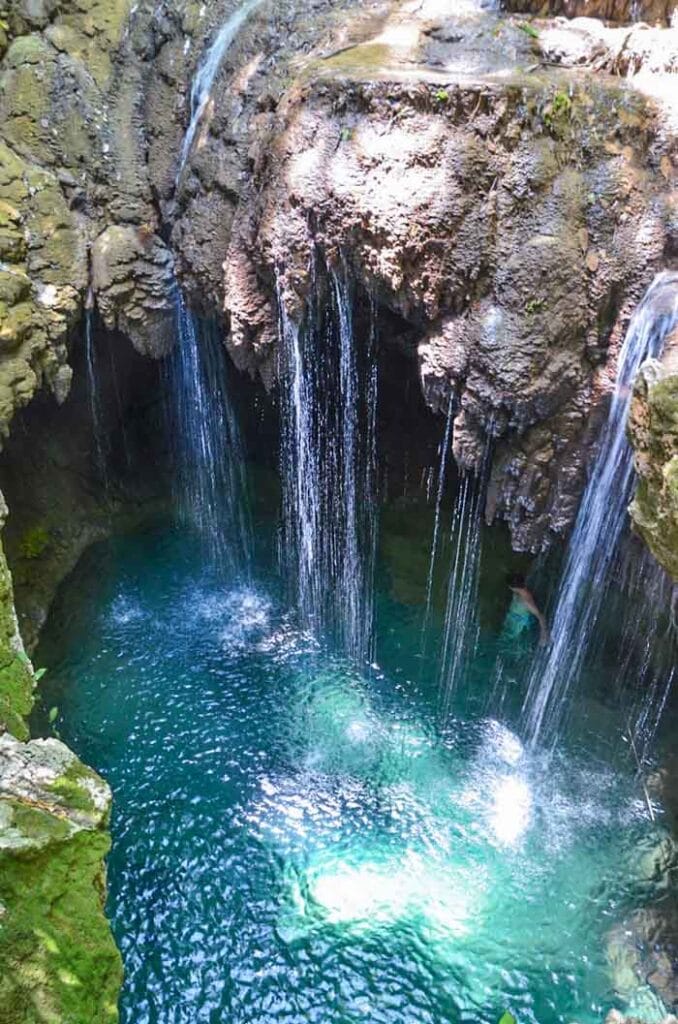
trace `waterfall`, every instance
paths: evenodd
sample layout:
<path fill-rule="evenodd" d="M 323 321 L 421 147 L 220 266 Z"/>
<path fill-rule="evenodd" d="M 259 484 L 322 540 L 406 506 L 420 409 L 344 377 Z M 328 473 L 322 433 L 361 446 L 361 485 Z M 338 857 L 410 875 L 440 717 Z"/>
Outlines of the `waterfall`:
<path fill-rule="evenodd" d="M 448 717 L 455 692 L 463 681 L 469 664 L 476 650 L 479 633 L 477 606 L 481 544 L 481 520 L 484 474 L 466 473 L 461 479 L 455 502 L 452 526 L 450 534 L 451 557 L 442 646 L 440 677 L 440 708 L 442 722 Z"/>
<path fill-rule="evenodd" d="M 675 276 L 664 273 L 657 276 L 632 317 L 619 357 L 615 387 L 592 473 L 584 493 L 569 546 L 553 619 L 551 644 L 534 662 L 523 711 L 530 742 L 534 744 L 545 731 L 553 734 L 559 725 L 568 691 L 580 672 L 605 594 L 608 576 L 626 520 L 633 479 L 633 459 L 626 429 L 634 379 L 643 360 L 661 355 L 664 339 L 678 321 L 678 291 L 675 287 Z M 667 305 L 667 284 L 670 301 Z"/>
<path fill-rule="evenodd" d="M 312 294 L 301 326 L 290 319 L 280 292 L 281 473 L 283 484 L 283 568 L 292 585 L 301 621 L 318 635 L 331 638 L 348 658 L 358 663 L 371 658 L 373 607 L 373 578 L 376 529 L 375 496 L 376 457 L 375 436 L 376 380 L 374 309 L 364 349 L 359 351 L 354 328 L 353 301 L 346 268 L 320 276 L 314 264 L 312 271 Z"/>
<path fill-rule="evenodd" d="M 177 286 L 175 300 L 178 343 L 168 360 L 170 408 L 168 416 L 175 462 L 174 479 L 178 505 L 186 522 L 195 528 L 206 544 L 210 557 L 218 566 L 232 573 L 240 573 L 248 570 L 251 549 L 249 514 L 246 493 L 245 464 L 238 426 L 228 391 L 226 356 L 217 330 L 213 325 L 202 323 L 187 307 Z"/>
<path fill-rule="evenodd" d="M 440 449 L 440 459 L 436 495 L 434 523 L 426 591 L 426 603 L 421 634 L 421 654 L 425 653 L 427 635 L 431 610 L 433 586 L 439 539 L 442 503 L 445 486 L 447 466 L 452 424 L 452 414 L 454 406 L 454 395 L 452 391 L 449 400 L 444 433 Z"/>
<path fill-rule="evenodd" d="M 108 487 L 108 482 L 105 438 L 102 424 L 101 407 L 99 393 L 95 349 L 93 331 L 94 312 L 92 299 L 89 295 L 85 311 L 85 346 L 88 399 L 94 444 L 96 466 L 106 491 Z"/>
<path fill-rule="evenodd" d="M 179 162 L 177 177 L 178 182 L 190 151 L 199 125 L 210 98 L 213 85 L 225 54 L 251 13 L 261 4 L 262 0 L 244 0 L 230 15 L 221 27 L 212 43 L 202 58 L 191 87 L 191 115 L 189 125 L 184 137 Z"/>
<path fill-rule="evenodd" d="M 621 578 L 617 601 L 612 608 L 612 614 L 622 625 L 615 655 L 619 664 L 615 688 L 620 705 L 624 708 L 626 732 L 640 766 L 647 761 L 676 673 L 676 644 L 678 633 L 675 617 L 678 589 L 642 543 L 635 539 L 635 543 L 627 543 L 621 559 Z"/>

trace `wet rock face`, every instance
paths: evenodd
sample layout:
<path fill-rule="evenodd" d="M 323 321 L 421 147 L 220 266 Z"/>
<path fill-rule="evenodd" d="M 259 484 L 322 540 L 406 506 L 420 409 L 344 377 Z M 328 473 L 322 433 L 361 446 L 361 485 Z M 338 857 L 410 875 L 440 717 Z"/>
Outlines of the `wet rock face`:
<path fill-rule="evenodd" d="M 666 340 L 663 358 L 659 360 L 648 360 L 642 368 L 635 385 L 629 423 L 629 436 L 634 449 L 638 485 L 630 511 L 634 526 L 646 542 L 657 559 L 678 583 L 678 329 Z"/>
<path fill-rule="evenodd" d="M 287 93 L 273 122 L 251 148 L 254 172 L 248 196 L 238 209 L 225 268 L 226 306 L 231 316 L 231 350 L 236 363 L 272 382 L 276 363 L 276 279 L 291 316 L 301 317 L 308 285 L 311 252 L 318 247 L 330 264 L 347 259 L 352 274 L 385 307 L 406 322 L 417 335 L 422 386 L 429 406 L 442 413 L 455 401 L 453 450 L 460 467 L 479 468 L 489 448 L 492 470 L 487 514 L 508 519 L 515 548 L 536 551 L 571 525 L 610 381 L 605 359 L 620 343 L 628 316 L 663 259 L 670 215 L 660 163 L 668 152 L 648 105 L 636 94 L 604 83 L 582 86 L 547 78 L 442 85 L 422 78 L 412 84 L 385 70 L 368 81 L 339 57 Z"/>
<path fill-rule="evenodd" d="M 81 318 L 90 282 L 105 323 L 126 333 L 142 354 L 162 356 L 174 341 L 173 308 L 174 256 L 168 242 L 172 223 L 189 282 L 206 307 L 222 308 L 221 268 L 228 241 L 232 216 L 246 170 L 250 124 L 272 109 L 288 75 L 285 59 L 301 55 L 328 30 L 343 39 L 342 15 L 358 0 L 288 0 L 275 4 L 265 1 L 227 57 L 214 88 L 229 96 L 218 112 L 219 135 L 210 136 L 214 110 L 208 110 L 176 196 L 179 153 L 190 110 L 190 84 L 200 57 L 222 23 L 238 5 L 236 0 L 165 2 L 154 0 L 66 0 L 11 0 L 0 27 L 0 439 L 6 435 L 15 410 L 25 405 L 45 385 L 63 402 L 71 383 L 66 340 L 69 329 Z M 237 65 L 240 76 L 237 85 L 230 80 Z"/>
<path fill-rule="evenodd" d="M 677 8 L 676 0 L 502 0 L 502 6 L 507 11 L 545 16 L 552 15 L 563 15 L 569 18 L 584 16 L 603 19 L 613 22 L 624 22 L 643 21 L 653 24 L 670 24 Z"/>

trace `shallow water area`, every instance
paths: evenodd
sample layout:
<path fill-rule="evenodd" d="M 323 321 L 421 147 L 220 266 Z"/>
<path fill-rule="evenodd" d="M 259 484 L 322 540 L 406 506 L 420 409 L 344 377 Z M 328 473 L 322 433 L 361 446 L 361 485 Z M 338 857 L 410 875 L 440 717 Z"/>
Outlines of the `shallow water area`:
<path fill-rule="evenodd" d="M 509 1007 L 521 1022 L 594 1024 L 614 1005 L 658 1021 L 664 1010 L 650 987 L 631 981 L 613 934 L 633 910 L 661 900 L 666 878 L 656 865 L 666 832 L 659 807 L 653 824 L 631 770 L 576 749 L 528 753 L 515 733 L 495 718 L 453 719 L 440 731 L 432 659 L 414 683 L 401 666 L 416 663 L 420 632 L 402 608 L 380 594 L 376 664 L 360 674 L 297 628 L 280 597 L 278 579 L 264 572 L 248 581 L 223 579 L 203 568 L 199 546 L 182 534 L 158 530 L 97 545 L 63 587 L 36 660 L 50 669 L 43 685 L 43 711 L 58 705 L 57 726 L 68 743 L 107 778 L 114 790 L 113 849 L 109 864 L 109 911 L 126 966 L 122 1022 L 265 1024 L 375 1022 L 433 1024 L 454 1021 L 495 1021 Z"/>

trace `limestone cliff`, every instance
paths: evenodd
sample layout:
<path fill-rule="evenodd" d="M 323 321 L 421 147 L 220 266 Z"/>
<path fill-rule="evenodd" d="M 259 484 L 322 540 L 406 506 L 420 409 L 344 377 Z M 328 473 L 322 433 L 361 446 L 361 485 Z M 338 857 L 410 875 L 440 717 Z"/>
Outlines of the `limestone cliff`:
<path fill-rule="evenodd" d="M 400 325 L 400 332 L 416 350 L 424 393 L 431 407 L 444 412 L 451 397 L 456 405 L 453 448 L 460 466 L 477 467 L 489 445 L 492 465 L 487 515 L 508 519 L 516 549 L 536 551 L 567 530 L 573 520 L 613 371 L 615 355 L 630 315 L 646 286 L 676 247 L 674 178 L 677 146 L 670 127 L 671 112 L 641 90 L 599 71 L 583 76 L 555 68 L 520 21 L 477 10 L 447 17 L 432 17 L 425 5 L 402 4 L 372 38 L 311 61 L 270 113 L 253 127 L 248 154 L 252 173 L 238 206 L 224 267 L 225 302 L 231 325 L 230 349 L 237 364 L 274 383 L 277 357 L 276 288 L 294 318 L 302 317 L 313 248 L 320 248 L 329 264 L 346 258 L 353 276 Z M 191 250 L 190 224 L 181 238 L 184 253 Z"/>
<path fill-rule="evenodd" d="M 10 574 L 0 546 L 0 1023 L 8 1024 L 55 1024 L 115 1021 L 123 967 L 104 914 L 105 884 L 104 858 L 111 844 L 107 829 L 111 798 L 108 786 L 57 739 L 28 741 L 27 717 L 31 709 L 35 676 L 18 632 Z"/>

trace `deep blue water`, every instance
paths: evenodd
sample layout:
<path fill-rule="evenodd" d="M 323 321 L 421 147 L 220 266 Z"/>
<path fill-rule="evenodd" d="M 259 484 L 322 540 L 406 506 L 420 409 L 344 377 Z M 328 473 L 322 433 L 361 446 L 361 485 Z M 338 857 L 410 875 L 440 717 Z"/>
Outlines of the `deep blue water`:
<path fill-rule="evenodd" d="M 105 776 L 114 790 L 113 847 L 109 865 L 109 910 L 127 970 L 121 1013 L 124 1024 L 354 1024 L 440 1024 L 459 1021 L 496 1022 L 507 1007 L 523 1022 L 594 1024 L 612 1006 L 641 1010 L 648 1020 L 662 1013 L 654 995 L 629 975 L 622 927 L 632 910 L 661 899 L 664 878 L 655 872 L 654 851 L 665 835 L 661 815 L 653 825 L 630 768 L 572 745 L 555 753 L 527 754 L 516 734 L 491 715 L 496 648 L 483 636 L 475 672 L 476 712 L 439 729 L 434 657 L 420 659 L 421 610 L 400 604 L 380 588 L 376 664 L 360 674 L 297 629 L 274 576 L 264 570 L 251 582 L 218 578 L 205 567 L 199 546 L 182 534 L 161 529 L 97 545 L 63 586 L 36 660 L 50 670 L 43 684 L 42 709 L 59 706 L 57 725 L 64 739 Z M 509 675 L 507 707 L 520 684 Z"/>

